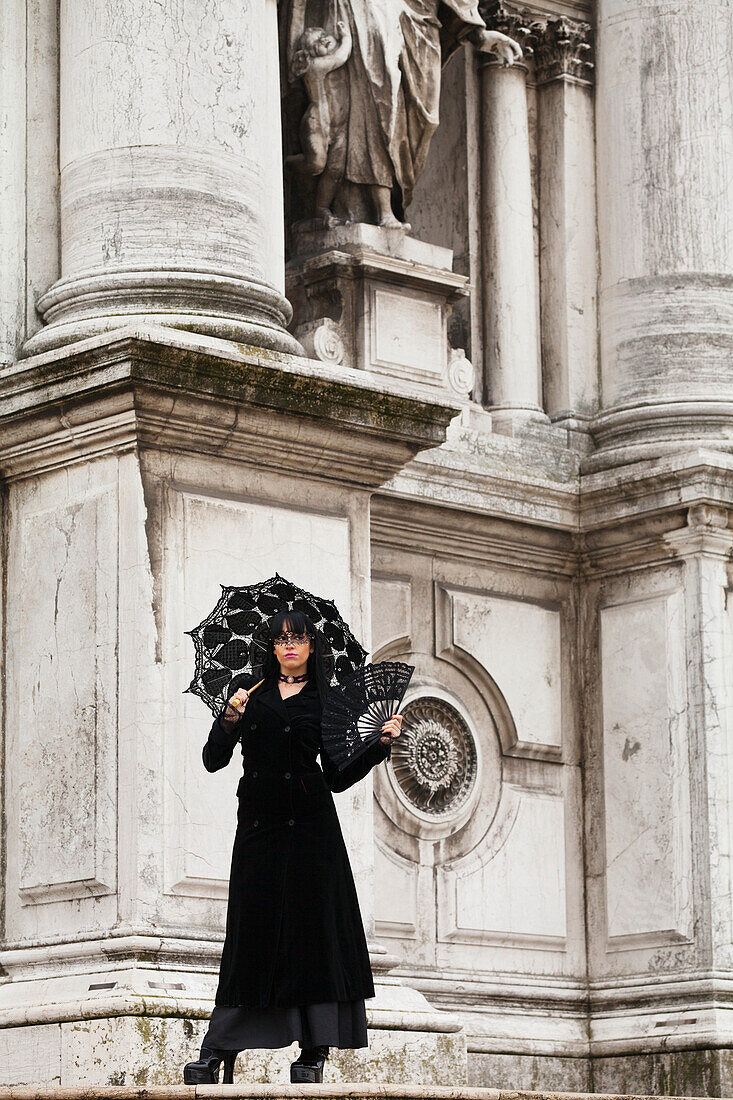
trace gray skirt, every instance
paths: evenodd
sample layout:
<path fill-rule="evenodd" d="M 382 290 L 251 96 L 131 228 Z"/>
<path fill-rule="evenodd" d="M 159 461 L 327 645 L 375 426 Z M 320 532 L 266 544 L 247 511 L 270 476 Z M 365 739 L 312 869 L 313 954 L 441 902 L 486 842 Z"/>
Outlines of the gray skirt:
<path fill-rule="evenodd" d="M 303 1049 L 318 1046 L 345 1048 L 368 1047 L 366 1012 L 364 999 L 351 1001 L 331 1002 L 283 1008 L 268 1008 L 214 1007 L 203 1047 L 213 1051 L 243 1050 L 253 1048 L 275 1048 L 288 1046 L 297 1041 Z"/>

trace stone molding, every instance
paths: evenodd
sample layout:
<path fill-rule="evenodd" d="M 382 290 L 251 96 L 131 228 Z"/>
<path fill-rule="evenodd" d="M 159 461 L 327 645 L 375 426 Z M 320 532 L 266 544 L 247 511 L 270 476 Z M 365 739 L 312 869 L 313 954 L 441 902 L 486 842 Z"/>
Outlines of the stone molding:
<path fill-rule="evenodd" d="M 467 399 L 471 392 L 475 383 L 475 369 L 472 363 L 466 356 L 465 349 L 459 348 L 449 348 L 447 377 L 450 388 L 462 398 Z"/>
<path fill-rule="evenodd" d="M 457 560 L 488 563 L 517 570 L 574 576 L 580 567 L 581 574 L 607 575 L 670 561 L 670 552 L 661 535 L 684 527 L 688 509 L 699 508 L 693 515 L 733 513 L 733 457 L 702 448 L 634 465 L 625 470 L 604 471 L 555 481 L 543 480 L 527 468 L 523 479 L 506 477 L 506 451 L 492 453 L 488 446 L 473 454 L 457 454 L 446 446 L 417 456 L 372 498 L 372 536 L 375 544 L 407 549 L 418 540 L 425 551 L 451 555 Z"/>
<path fill-rule="evenodd" d="M 448 396 L 395 381 L 388 384 L 358 371 L 165 328 L 152 326 L 118 330 L 23 362 L 0 379 L 0 414 L 4 422 L 0 469 L 6 478 L 20 477 L 101 454 L 143 447 L 198 453 L 295 472 L 307 453 L 311 476 L 374 488 L 382 483 L 422 448 L 442 443 L 447 425 L 460 409 Z M 291 455 L 294 424 L 299 426 L 299 457 Z"/>
<path fill-rule="evenodd" d="M 139 270 L 98 271 L 60 280 L 39 299 L 37 308 L 45 323 L 24 345 L 23 356 L 36 355 L 104 332 L 132 326 L 155 324 L 196 331 L 204 335 L 233 340 L 296 355 L 302 352 L 301 344 L 285 329 L 292 316 L 292 309 L 283 295 L 263 282 L 222 271 L 200 269 L 195 271 Z"/>

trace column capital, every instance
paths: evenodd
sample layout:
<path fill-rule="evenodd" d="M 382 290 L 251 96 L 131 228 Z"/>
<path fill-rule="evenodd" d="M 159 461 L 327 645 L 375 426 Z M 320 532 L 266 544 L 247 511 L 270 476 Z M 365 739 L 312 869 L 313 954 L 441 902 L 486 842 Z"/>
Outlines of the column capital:
<path fill-rule="evenodd" d="M 566 80 L 586 84 L 592 84 L 594 67 L 592 41 L 592 29 L 589 23 L 573 20 L 563 16 L 549 19 L 545 24 L 533 23 L 532 32 L 536 80 L 539 85 L 557 80 Z"/>
<path fill-rule="evenodd" d="M 544 23 L 538 23 L 534 15 L 521 8 L 504 3 L 504 0 L 479 0 L 479 11 L 488 29 L 505 34 L 512 38 L 519 43 L 525 56 L 532 54 L 535 46 L 534 37 L 535 31 L 544 27 Z M 486 54 L 486 60 L 491 61 L 490 56 Z"/>

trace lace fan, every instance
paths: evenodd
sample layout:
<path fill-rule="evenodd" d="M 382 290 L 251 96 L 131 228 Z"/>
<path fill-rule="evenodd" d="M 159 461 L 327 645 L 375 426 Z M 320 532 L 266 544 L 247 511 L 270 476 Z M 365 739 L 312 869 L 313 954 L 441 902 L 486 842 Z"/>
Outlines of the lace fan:
<path fill-rule="evenodd" d="M 324 706 L 322 717 L 322 737 L 324 749 L 335 765 L 342 770 L 382 737 L 382 725 L 397 712 L 415 668 L 402 662 L 385 662 L 364 665 L 331 689 Z"/>

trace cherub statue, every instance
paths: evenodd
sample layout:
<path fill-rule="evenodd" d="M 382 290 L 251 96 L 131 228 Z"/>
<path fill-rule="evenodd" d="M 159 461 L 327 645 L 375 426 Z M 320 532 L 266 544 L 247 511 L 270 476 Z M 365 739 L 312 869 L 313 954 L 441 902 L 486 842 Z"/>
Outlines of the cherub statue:
<path fill-rule="evenodd" d="M 300 34 L 290 62 L 290 79 L 302 78 L 309 102 L 300 125 L 301 144 L 303 152 L 301 165 L 308 174 L 318 177 L 316 192 L 316 216 L 322 219 L 327 228 L 336 224 L 340 221 L 331 211 L 331 204 L 344 174 L 346 154 L 346 126 L 349 99 L 345 73 L 339 73 L 352 51 L 352 36 L 345 22 L 337 21 L 335 36 L 321 27 L 309 27 Z"/>

